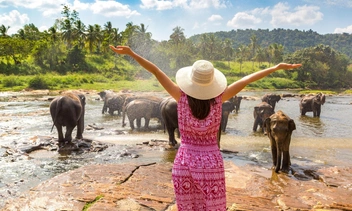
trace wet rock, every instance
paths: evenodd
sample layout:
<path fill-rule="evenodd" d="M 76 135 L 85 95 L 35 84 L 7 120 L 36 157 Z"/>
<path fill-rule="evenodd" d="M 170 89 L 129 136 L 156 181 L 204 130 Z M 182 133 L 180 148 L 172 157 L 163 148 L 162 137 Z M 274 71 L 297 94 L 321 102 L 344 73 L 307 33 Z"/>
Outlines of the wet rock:
<path fill-rule="evenodd" d="M 89 204 L 89 211 L 108 210 L 154 210 L 176 210 L 171 174 L 172 163 L 159 163 L 131 164 L 120 164 L 89 165 L 64 173 L 44 182 L 17 198 L 6 202 L 4 210 L 58 210 L 81 210 Z M 308 180 L 299 180 L 291 174 L 278 174 L 274 171 L 257 166 L 249 165 L 239 167 L 230 162 L 226 161 L 225 166 L 227 197 L 227 204 L 228 210 L 238 211 L 243 210 L 265 211 L 282 210 L 352 210 L 350 200 L 352 196 L 351 186 L 352 168 L 327 167 L 316 171 L 326 181 L 312 179 Z M 326 186 L 327 181 L 338 184 L 337 186 Z M 339 183 L 341 177 L 347 177 Z"/>

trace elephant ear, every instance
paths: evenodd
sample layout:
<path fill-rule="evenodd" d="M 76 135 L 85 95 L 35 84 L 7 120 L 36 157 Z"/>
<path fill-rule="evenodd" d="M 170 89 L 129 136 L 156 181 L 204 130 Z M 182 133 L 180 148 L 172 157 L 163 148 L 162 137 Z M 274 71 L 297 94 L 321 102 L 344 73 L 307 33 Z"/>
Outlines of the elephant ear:
<path fill-rule="evenodd" d="M 325 102 L 325 94 L 322 94 L 321 99 L 321 104 L 322 106 Z"/>
<path fill-rule="evenodd" d="M 266 119 L 265 120 L 263 126 L 264 126 L 264 130 L 265 130 L 269 137 L 270 139 L 271 133 L 271 127 L 270 126 L 271 120 L 272 119 L 268 118 Z"/>
<path fill-rule="evenodd" d="M 296 128 L 296 127 L 295 123 L 293 119 L 290 119 L 288 123 L 289 129 L 291 131 L 295 130 Z"/>

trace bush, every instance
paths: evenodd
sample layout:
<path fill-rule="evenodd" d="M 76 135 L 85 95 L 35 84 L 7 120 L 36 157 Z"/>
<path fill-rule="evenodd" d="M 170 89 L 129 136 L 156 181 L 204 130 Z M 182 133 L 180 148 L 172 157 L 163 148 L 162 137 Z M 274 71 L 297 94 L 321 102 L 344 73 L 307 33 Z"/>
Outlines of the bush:
<path fill-rule="evenodd" d="M 3 79 L 2 81 L 3 87 L 9 87 L 20 86 L 24 84 L 19 80 L 20 79 L 16 76 L 10 75 L 12 76 L 9 76 Z"/>
<path fill-rule="evenodd" d="M 30 79 L 28 83 L 28 87 L 34 89 L 48 89 L 49 87 L 44 78 L 45 77 L 39 76 L 35 76 L 34 78 Z"/>

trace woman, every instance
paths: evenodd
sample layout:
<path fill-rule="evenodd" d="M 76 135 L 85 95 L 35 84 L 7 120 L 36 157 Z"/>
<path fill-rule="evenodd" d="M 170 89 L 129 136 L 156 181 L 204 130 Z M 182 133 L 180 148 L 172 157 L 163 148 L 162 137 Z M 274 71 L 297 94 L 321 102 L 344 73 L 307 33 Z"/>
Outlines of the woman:
<path fill-rule="evenodd" d="M 302 64 L 291 64 L 281 63 L 275 66 L 251 74 L 227 86 L 227 81 L 224 75 L 220 71 L 213 67 L 211 62 L 204 60 L 198 60 L 192 66 L 184 67 L 176 72 L 176 84 L 162 71 L 155 65 L 134 52 L 128 46 L 109 46 L 113 51 L 119 54 L 126 54 L 132 57 L 143 67 L 154 75 L 165 89 L 178 103 L 178 121 L 181 138 L 181 143 L 174 161 L 172 172 L 172 176 L 178 210 L 202 211 L 209 210 L 226 211 L 226 198 L 225 179 L 223 159 L 217 144 L 217 135 L 219 128 L 221 119 L 222 103 L 234 96 L 250 83 L 262 78 L 277 70 L 298 68 Z"/>

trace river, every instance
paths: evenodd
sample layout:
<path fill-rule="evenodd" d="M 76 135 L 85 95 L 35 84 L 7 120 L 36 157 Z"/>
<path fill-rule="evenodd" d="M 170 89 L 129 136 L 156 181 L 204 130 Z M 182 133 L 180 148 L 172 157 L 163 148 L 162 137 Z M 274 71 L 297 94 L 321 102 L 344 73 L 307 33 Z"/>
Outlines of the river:
<path fill-rule="evenodd" d="M 292 135 L 290 151 L 292 165 L 305 166 L 352 166 L 352 133 L 351 129 L 352 103 L 352 95 L 330 95 L 326 97 L 326 102 L 323 106 L 320 118 L 314 117 L 310 111 L 304 117 L 299 114 L 299 97 L 282 98 L 276 105 L 276 110 L 281 110 L 294 120 L 296 127 Z M 24 100 L 20 100 L 22 93 L 1 92 L 0 97 L 0 155 L 4 153 L 7 148 L 35 141 L 39 137 L 57 137 L 56 128 L 51 132 L 52 122 L 49 111 L 50 100 L 38 100 L 53 97 L 49 95 L 25 95 Z M 29 160 L 23 158 L 10 161 L 0 156 L 0 207 L 6 198 L 16 196 L 18 192 L 24 191 L 58 174 L 90 163 L 109 162 L 130 162 L 126 160 L 116 159 L 112 155 L 110 160 L 106 158 L 98 160 L 98 156 L 92 157 L 72 157 L 66 158 L 56 152 L 39 152 L 33 154 Z M 222 133 L 221 142 L 221 149 L 239 152 L 235 154 L 223 153 L 225 159 L 230 160 L 238 165 L 255 164 L 270 168 L 271 164 L 271 152 L 268 138 L 259 132 L 253 132 L 252 129 L 254 120 L 253 111 L 254 106 L 260 103 L 260 97 L 268 92 L 262 91 L 243 91 L 237 95 L 246 96 L 250 100 L 242 100 L 239 114 L 231 113 L 226 131 Z M 97 141 L 111 143 L 121 146 L 122 150 L 127 146 L 155 139 L 167 140 L 167 134 L 158 126 L 156 121 L 151 121 L 152 130 L 148 132 L 131 131 L 129 126 L 122 127 L 122 117 L 116 115 L 112 116 L 101 112 L 103 103 L 97 94 L 92 93 L 87 95 L 85 122 L 87 129 L 83 132 L 84 137 Z M 157 152 L 146 152 L 137 159 L 152 161 L 162 161 L 172 162 L 176 151 L 161 151 Z M 296 94 L 295 91 L 285 91 L 270 92 L 277 94 Z M 91 125 L 102 130 L 89 130 L 87 125 Z M 156 93 L 161 96 L 168 96 L 164 93 Z M 50 168 L 43 168 L 43 166 L 50 166 Z M 56 164 L 61 161 L 61 165 Z"/>

